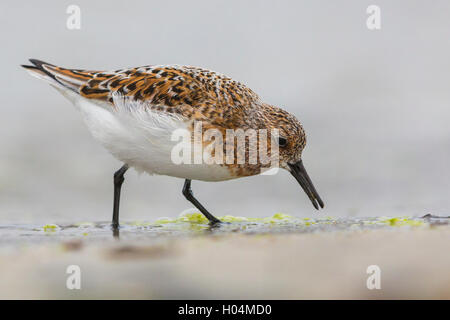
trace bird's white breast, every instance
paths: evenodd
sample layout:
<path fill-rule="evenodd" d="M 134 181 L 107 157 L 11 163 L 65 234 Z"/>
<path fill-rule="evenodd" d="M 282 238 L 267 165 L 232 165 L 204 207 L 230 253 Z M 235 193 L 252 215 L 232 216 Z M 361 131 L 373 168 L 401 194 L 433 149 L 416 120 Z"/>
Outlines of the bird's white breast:
<path fill-rule="evenodd" d="M 203 162 L 199 164 L 177 164 L 172 161 L 172 149 L 181 142 L 171 138 L 174 131 L 178 129 L 188 130 L 189 121 L 179 116 L 160 111 L 153 110 L 140 102 L 132 101 L 119 97 L 114 98 L 115 109 L 110 105 L 103 105 L 92 100 L 76 96 L 69 97 L 80 110 L 87 126 L 95 139 L 101 143 L 111 154 L 121 161 L 141 172 L 171 176 L 194 180 L 215 181 L 220 181 L 234 178 L 226 167 L 216 164 L 207 164 Z"/>

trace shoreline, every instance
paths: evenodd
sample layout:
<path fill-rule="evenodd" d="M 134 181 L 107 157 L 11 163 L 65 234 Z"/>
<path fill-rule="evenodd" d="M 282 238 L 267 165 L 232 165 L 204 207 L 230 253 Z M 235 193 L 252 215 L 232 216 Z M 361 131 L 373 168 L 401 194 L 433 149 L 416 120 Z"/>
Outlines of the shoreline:
<path fill-rule="evenodd" d="M 30 236 L 23 242 L 6 241 L 3 228 L 0 249 L 0 265 L 2 265 L 0 299 L 232 299 L 450 299 L 450 245 L 448 240 L 450 235 L 449 219 L 442 218 L 435 222 L 411 223 L 416 219 L 383 221 L 383 225 L 354 223 L 358 219 L 351 219 L 333 220 L 328 224 L 297 225 L 296 229 L 312 231 L 291 232 L 294 222 L 280 219 L 277 223 L 246 224 L 242 222 L 230 223 L 225 231 L 209 231 L 200 223 L 185 222 L 167 223 L 171 227 L 142 225 L 123 227 L 120 239 L 114 239 L 104 224 L 96 227 L 82 225 L 72 229 L 63 227 L 53 231 L 36 230 L 37 237 Z M 68 265 L 78 265 L 81 270 L 81 290 L 67 290 L 66 285 Z M 381 271 L 381 290 L 369 290 L 366 285 L 369 265 L 378 265 Z M 177 226 L 181 231 L 175 236 L 169 236 Z M 24 230 L 25 234 L 34 232 Z"/>

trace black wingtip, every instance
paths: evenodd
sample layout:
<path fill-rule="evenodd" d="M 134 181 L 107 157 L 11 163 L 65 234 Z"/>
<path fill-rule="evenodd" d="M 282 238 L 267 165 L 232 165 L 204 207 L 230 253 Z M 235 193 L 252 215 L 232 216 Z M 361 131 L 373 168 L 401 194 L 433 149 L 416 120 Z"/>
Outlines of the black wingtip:
<path fill-rule="evenodd" d="M 34 66 L 28 65 L 22 65 L 24 64 L 20 65 L 22 67 L 26 69 L 38 69 Z"/>
<path fill-rule="evenodd" d="M 54 65 L 43 61 L 38 59 L 34 59 L 32 58 L 28 60 L 37 67 L 41 69 L 43 68 L 42 65 L 47 65 L 54 66 Z"/>
<path fill-rule="evenodd" d="M 27 65 L 20 65 L 26 69 L 31 69 L 38 70 L 44 73 L 51 78 L 57 82 L 59 82 L 53 74 L 47 71 L 44 67 L 44 65 L 52 66 L 56 66 L 55 65 L 45 62 L 41 60 L 31 58 L 31 59 L 28 60 L 35 66 Z"/>

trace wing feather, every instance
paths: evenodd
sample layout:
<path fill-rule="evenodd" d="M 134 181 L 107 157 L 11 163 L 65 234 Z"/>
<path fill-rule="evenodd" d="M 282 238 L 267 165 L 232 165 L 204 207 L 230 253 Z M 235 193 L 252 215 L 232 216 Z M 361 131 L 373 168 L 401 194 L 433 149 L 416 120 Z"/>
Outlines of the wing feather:
<path fill-rule="evenodd" d="M 236 117 L 243 117 L 243 111 L 259 101 L 259 97 L 251 90 L 242 84 L 224 75 L 197 67 L 171 65 L 163 66 L 147 66 L 109 71 L 98 71 L 62 68 L 36 59 L 30 59 L 34 66 L 23 66 L 40 77 L 52 81 L 59 86 L 72 91 L 87 99 L 99 100 L 116 107 L 118 102 L 117 96 L 127 97 L 133 101 L 143 102 L 145 106 L 161 111 L 180 114 L 188 118 L 192 117 L 208 121 L 217 125 L 231 126 Z"/>

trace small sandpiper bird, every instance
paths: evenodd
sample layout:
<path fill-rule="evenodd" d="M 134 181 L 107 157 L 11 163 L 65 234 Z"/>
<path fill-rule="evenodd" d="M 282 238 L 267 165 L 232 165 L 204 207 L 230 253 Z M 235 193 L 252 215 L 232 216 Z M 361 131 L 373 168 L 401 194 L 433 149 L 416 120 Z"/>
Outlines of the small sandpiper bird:
<path fill-rule="evenodd" d="M 186 179 L 181 193 L 213 224 L 221 222 L 207 211 L 194 196 L 191 189 L 191 180 L 221 181 L 259 174 L 265 166 L 261 162 L 253 163 L 225 163 L 177 164 L 170 160 L 175 142 L 170 138 L 175 129 L 185 129 L 192 132 L 195 120 L 203 123 L 203 129 L 213 128 L 223 132 L 229 129 L 277 129 L 279 133 L 275 142 L 279 148 L 278 163 L 279 167 L 288 170 L 300 184 L 316 209 L 324 205 L 303 165 L 301 156 L 306 143 L 306 136 L 301 124 L 293 115 L 281 109 L 262 102 L 257 94 L 242 84 L 224 75 L 198 67 L 171 65 L 154 65 L 111 71 L 98 71 L 64 68 L 30 58 L 31 65 L 21 65 L 32 75 L 47 82 L 58 90 L 79 109 L 92 135 L 114 156 L 124 164 L 114 175 L 114 194 L 112 228 L 119 228 L 119 210 L 120 194 L 125 172 L 131 167 L 140 172 L 172 176 Z"/>

